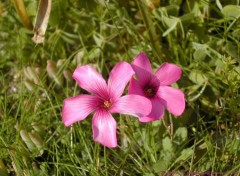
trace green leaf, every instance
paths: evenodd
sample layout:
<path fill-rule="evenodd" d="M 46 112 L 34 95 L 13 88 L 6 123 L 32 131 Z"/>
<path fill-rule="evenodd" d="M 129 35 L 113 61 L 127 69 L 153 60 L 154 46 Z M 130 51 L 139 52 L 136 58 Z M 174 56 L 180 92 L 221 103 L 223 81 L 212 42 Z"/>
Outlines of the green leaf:
<path fill-rule="evenodd" d="M 239 153 L 240 149 L 240 140 L 238 139 L 227 139 L 227 146 L 229 150 L 232 154 L 236 153 L 237 150 Z"/>
<path fill-rule="evenodd" d="M 173 5 L 177 5 L 175 4 L 180 5 L 181 5 L 182 1 L 183 0 L 170 0 L 169 3 L 169 4 Z"/>
<path fill-rule="evenodd" d="M 201 48 L 197 49 L 194 53 L 193 56 L 195 60 L 200 61 L 204 60 L 206 58 L 207 54 L 206 52 L 207 52 L 205 48 Z"/>
<path fill-rule="evenodd" d="M 96 32 L 93 36 L 93 38 L 97 46 L 100 47 L 103 45 L 104 41 L 104 37 L 101 35 L 97 33 Z"/>
<path fill-rule="evenodd" d="M 194 19 L 194 13 L 186 13 L 188 14 L 184 14 L 184 15 L 180 17 L 180 19 L 183 25 L 186 25 L 191 23 Z"/>
<path fill-rule="evenodd" d="M 232 5 L 226 5 L 228 6 L 224 6 L 222 10 L 222 14 L 223 14 L 225 18 L 233 20 L 239 18 L 240 16 L 240 6 Z"/>
<path fill-rule="evenodd" d="M 170 152 L 174 150 L 173 147 L 172 141 L 171 141 L 169 137 L 165 137 L 162 141 L 163 149 L 165 151 L 170 151 Z"/>
<path fill-rule="evenodd" d="M 152 173 L 148 173 L 144 174 L 144 176 L 154 176 L 154 174 Z"/>
<path fill-rule="evenodd" d="M 222 6 L 219 0 L 216 0 L 216 4 L 220 10 L 222 10 Z"/>
<path fill-rule="evenodd" d="M 211 159 L 204 158 L 204 160 L 202 160 L 201 165 L 199 165 L 198 169 L 199 167 L 199 171 L 205 171 L 211 168 L 212 164 L 212 159 L 210 158 Z"/>
<path fill-rule="evenodd" d="M 232 33 L 233 36 L 237 38 L 238 37 L 239 39 L 240 35 L 240 29 L 235 29 Z"/>
<path fill-rule="evenodd" d="M 238 49 L 239 51 L 239 48 L 235 45 L 233 45 L 235 44 L 229 41 L 228 40 L 225 46 L 225 49 L 227 53 L 231 56 L 236 59 L 239 59 L 240 58 L 239 53 Z"/>
<path fill-rule="evenodd" d="M 169 28 L 164 32 L 162 36 L 165 37 L 166 36 L 176 28 L 178 23 L 179 23 L 180 19 L 178 18 L 169 18 L 164 16 L 162 19 L 163 19 L 163 21 Z"/>
<path fill-rule="evenodd" d="M 173 159 L 175 154 L 174 152 L 174 148 L 172 142 L 169 137 L 165 137 L 162 141 L 163 149 L 160 154 L 160 158 L 153 166 L 153 170 L 154 168 L 155 172 L 158 172 L 167 170 Z"/>
<path fill-rule="evenodd" d="M 174 143 L 175 144 L 180 146 L 181 145 L 186 141 L 187 137 L 187 128 L 185 127 L 179 127 L 176 131 L 174 135 L 173 141 Z"/>
<path fill-rule="evenodd" d="M 170 161 L 168 160 L 160 160 L 156 162 L 153 166 L 153 170 L 156 172 L 166 171 L 167 170 L 169 165 L 170 165 Z"/>
<path fill-rule="evenodd" d="M 101 51 L 101 49 L 99 48 L 93 48 L 89 53 L 88 57 L 89 57 L 90 60 L 92 60 L 100 57 Z"/>
<path fill-rule="evenodd" d="M 207 78 L 204 74 L 197 70 L 192 70 L 190 73 L 189 78 L 191 81 L 197 84 L 201 84 L 200 85 L 204 83 L 205 81 L 206 83 Z"/>
<path fill-rule="evenodd" d="M 182 151 L 180 155 L 176 160 L 175 162 L 184 161 L 185 161 L 190 157 L 193 155 L 194 151 L 193 152 L 192 148 L 188 148 L 183 150 Z"/>
<path fill-rule="evenodd" d="M 162 19 L 164 23 L 168 28 L 171 28 L 176 25 L 179 21 L 179 19 L 178 18 L 170 17 L 172 18 L 165 16 L 164 15 Z"/>
<path fill-rule="evenodd" d="M 168 5 L 170 6 L 161 7 L 154 10 L 153 13 L 154 17 L 159 20 L 162 21 L 163 16 L 178 16 L 179 10 L 180 7 L 177 5 Z"/>
<path fill-rule="evenodd" d="M 168 168 L 172 162 L 172 161 L 174 157 L 174 152 L 167 152 L 163 150 L 161 152 L 161 159 L 156 162 L 153 166 L 154 171 L 157 172 L 164 171 L 168 170 Z"/>

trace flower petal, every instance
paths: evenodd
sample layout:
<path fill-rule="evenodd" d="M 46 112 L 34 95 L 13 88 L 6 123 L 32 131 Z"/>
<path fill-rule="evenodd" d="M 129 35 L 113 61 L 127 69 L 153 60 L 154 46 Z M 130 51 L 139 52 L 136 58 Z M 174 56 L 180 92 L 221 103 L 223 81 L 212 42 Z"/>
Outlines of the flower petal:
<path fill-rule="evenodd" d="M 134 94 L 138 95 L 145 96 L 145 94 L 143 90 L 143 88 L 139 83 L 138 81 L 137 81 L 133 78 L 130 80 L 128 93 L 130 94 Z"/>
<path fill-rule="evenodd" d="M 79 95 L 77 96 L 65 99 L 63 104 L 62 113 L 62 120 L 66 127 L 78 121 L 84 120 L 89 114 L 97 108 L 100 102 L 99 98 L 94 96 L 88 95 Z"/>
<path fill-rule="evenodd" d="M 108 85 L 111 95 L 113 99 L 114 100 L 115 100 L 121 96 L 127 84 L 131 78 L 134 74 L 134 72 L 131 66 L 131 65 L 126 62 L 120 62 L 113 68 L 110 74 L 109 81 L 108 80 Z"/>
<path fill-rule="evenodd" d="M 92 121 L 93 139 L 103 145 L 110 148 L 116 147 L 117 145 L 116 129 L 117 127 L 115 119 L 114 119 L 108 111 L 103 110 L 99 109 L 101 110 L 96 111 L 93 117 Z"/>
<path fill-rule="evenodd" d="M 144 53 L 140 53 L 140 54 L 136 56 L 136 57 L 132 63 L 132 67 L 135 72 L 140 83 L 140 84 L 144 86 L 146 84 L 150 81 L 151 81 L 152 77 L 152 68 L 149 60 L 146 54 Z"/>
<path fill-rule="evenodd" d="M 180 79 L 182 72 L 182 71 L 180 67 L 174 64 L 167 63 L 163 63 L 159 68 L 154 75 L 160 80 L 160 84 L 161 86 L 165 86 L 170 85 L 174 83 L 178 80 Z"/>
<path fill-rule="evenodd" d="M 183 92 L 180 90 L 172 87 L 166 86 L 160 86 L 160 87 L 157 93 L 158 96 L 161 100 L 163 104 L 166 108 L 168 111 L 177 116 L 181 115 L 184 112 L 185 108 L 185 100 Z"/>
<path fill-rule="evenodd" d="M 151 99 L 152 105 L 152 109 L 149 115 L 142 117 L 139 118 L 139 121 L 144 122 L 149 122 L 159 120 L 164 116 L 164 106 L 159 98 L 153 98 Z"/>
<path fill-rule="evenodd" d="M 74 71 L 73 76 L 73 78 L 78 82 L 79 86 L 88 91 L 94 94 L 104 98 L 108 97 L 108 90 L 107 85 L 105 81 L 101 75 L 93 68 L 90 66 L 86 65 L 84 66 L 79 67 Z"/>
<path fill-rule="evenodd" d="M 132 95 L 127 95 L 119 98 L 118 101 L 115 102 L 110 110 L 111 112 L 115 113 L 119 113 L 132 115 L 140 117 L 148 115 L 151 111 L 152 107 L 151 101 L 148 99 L 144 97 L 139 95 L 135 95 L 131 94 Z"/>

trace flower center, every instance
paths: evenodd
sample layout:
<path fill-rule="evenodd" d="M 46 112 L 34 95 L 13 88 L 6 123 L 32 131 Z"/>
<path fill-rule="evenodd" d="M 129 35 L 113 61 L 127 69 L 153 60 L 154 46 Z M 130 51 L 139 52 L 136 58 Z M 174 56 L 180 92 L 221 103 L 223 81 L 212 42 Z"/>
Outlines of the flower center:
<path fill-rule="evenodd" d="M 155 96 L 156 93 L 154 88 L 149 86 L 148 86 L 144 88 L 144 92 L 146 96 L 151 98 Z"/>
<path fill-rule="evenodd" d="M 111 108 L 112 105 L 110 101 L 106 100 L 105 100 L 102 105 L 103 108 L 107 110 Z"/>

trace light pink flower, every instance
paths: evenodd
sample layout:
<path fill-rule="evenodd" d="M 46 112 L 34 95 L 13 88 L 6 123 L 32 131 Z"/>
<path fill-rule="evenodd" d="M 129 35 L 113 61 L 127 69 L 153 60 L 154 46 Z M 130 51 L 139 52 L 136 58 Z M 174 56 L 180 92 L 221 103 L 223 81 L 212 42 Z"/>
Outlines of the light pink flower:
<path fill-rule="evenodd" d="M 117 113 L 128 114 L 136 116 L 144 116 L 150 113 L 151 109 L 151 102 L 147 98 L 137 95 L 131 95 L 121 96 L 127 84 L 131 78 L 135 74 L 131 67 L 131 65 L 125 62 L 120 62 L 111 71 L 107 85 L 106 82 L 100 74 L 96 70 L 91 67 L 87 65 L 79 67 L 75 70 L 72 77 L 76 80 L 80 87 L 93 94 L 91 95 L 84 94 L 69 98 L 65 99 L 62 110 L 62 119 L 65 126 L 69 126 L 78 121 L 84 120 L 89 114 L 95 111 L 92 121 L 93 139 L 98 142 L 107 147 L 111 148 L 117 146 L 116 128 L 117 128 L 116 122 L 110 113 Z"/>
<path fill-rule="evenodd" d="M 131 65 L 137 76 L 137 80 L 132 77 L 130 81 L 129 90 L 129 94 L 134 94 L 144 96 L 148 98 L 152 103 L 152 108 L 151 112 L 147 116 L 143 116 L 138 119 L 142 122 L 148 122 L 157 120 L 161 119 L 164 115 L 164 110 L 165 108 L 171 113 L 177 116 L 181 115 L 185 108 L 185 101 L 183 92 L 181 90 L 168 86 L 174 83 L 180 78 L 182 73 L 181 68 L 173 64 L 167 63 L 163 63 L 153 75 L 152 72 L 152 68 L 149 60 L 145 53 L 140 53 L 134 60 Z"/>

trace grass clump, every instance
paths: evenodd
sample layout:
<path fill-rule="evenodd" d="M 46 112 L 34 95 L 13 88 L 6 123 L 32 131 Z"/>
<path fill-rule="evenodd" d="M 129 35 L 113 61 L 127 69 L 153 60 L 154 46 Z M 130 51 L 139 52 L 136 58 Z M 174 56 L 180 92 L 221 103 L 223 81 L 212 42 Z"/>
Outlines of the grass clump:
<path fill-rule="evenodd" d="M 144 175 L 148 176 L 170 174 L 213 173 L 235 174 L 240 173 L 240 128 L 239 124 L 240 116 L 240 68 L 239 61 L 240 57 L 239 2 L 234 0 L 228 1 L 160 1 L 95 1 L 53 0 L 50 19 L 44 43 L 36 46 L 32 41 L 33 32 L 25 28 L 10 1 L 0 3 L 0 92 L 0 175 Z M 182 78 L 175 86 L 184 91 L 186 98 L 187 106 L 184 114 L 177 118 L 166 112 L 163 120 L 147 124 L 143 124 L 133 117 L 127 116 L 116 117 L 118 127 L 119 147 L 115 149 L 104 148 L 92 140 L 91 123 L 91 117 L 66 129 L 61 120 L 61 107 L 64 99 L 82 93 L 70 76 L 78 65 L 90 64 L 106 77 L 113 66 L 120 61 L 131 62 L 136 55 L 143 51 L 147 53 L 155 70 L 165 61 L 174 63 L 182 67 L 183 73 Z M 33 23 L 37 10 L 37 3 L 27 0 L 25 4 L 30 18 Z"/>

